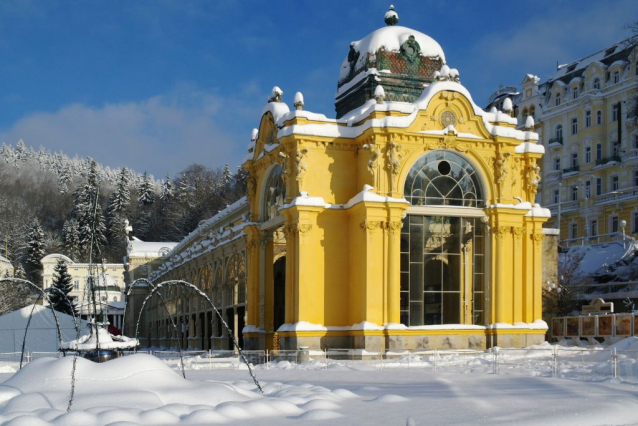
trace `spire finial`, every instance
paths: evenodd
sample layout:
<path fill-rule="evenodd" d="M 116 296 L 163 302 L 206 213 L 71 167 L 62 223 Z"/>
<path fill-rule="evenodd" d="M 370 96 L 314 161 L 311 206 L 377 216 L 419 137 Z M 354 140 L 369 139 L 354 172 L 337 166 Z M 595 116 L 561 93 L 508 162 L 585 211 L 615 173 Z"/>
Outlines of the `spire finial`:
<path fill-rule="evenodd" d="M 397 13 L 395 12 L 394 7 L 393 5 L 390 5 L 389 10 L 385 13 L 384 18 L 385 23 L 389 26 L 393 26 L 397 24 L 399 22 L 399 18 Z"/>

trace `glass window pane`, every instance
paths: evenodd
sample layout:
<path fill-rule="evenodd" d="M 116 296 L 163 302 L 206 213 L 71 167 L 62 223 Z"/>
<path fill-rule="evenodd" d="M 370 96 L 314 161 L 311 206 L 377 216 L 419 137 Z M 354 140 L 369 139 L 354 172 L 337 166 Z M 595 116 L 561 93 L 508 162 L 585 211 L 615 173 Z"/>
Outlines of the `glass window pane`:
<path fill-rule="evenodd" d="M 423 317 L 422 302 L 410 302 L 410 325 L 413 326 L 423 325 Z"/>
<path fill-rule="evenodd" d="M 410 301 L 422 301 L 423 283 L 423 277 L 422 273 L 423 267 L 421 263 L 410 263 Z"/>
<path fill-rule="evenodd" d="M 446 324 L 456 324 L 460 323 L 460 293 L 443 293 L 442 303 L 443 323 Z"/>

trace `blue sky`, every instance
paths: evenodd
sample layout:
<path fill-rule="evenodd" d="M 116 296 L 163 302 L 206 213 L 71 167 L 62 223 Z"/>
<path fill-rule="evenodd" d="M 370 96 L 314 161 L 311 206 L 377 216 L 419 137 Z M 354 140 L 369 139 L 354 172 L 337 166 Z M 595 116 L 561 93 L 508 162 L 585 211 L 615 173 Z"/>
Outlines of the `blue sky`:
<path fill-rule="evenodd" d="M 256 1 L 72 1 L 6 0 L 0 3 L 0 142 L 15 144 L 20 138 L 35 148 L 41 146 L 71 155 L 90 156 L 111 167 L 129 166 L 140 172 L 146 170 L 161 178 L 166 172 L 175 174 L 193 162 L 215 167 L 228 163 L 234 168 L 243 160 L 253 127 L 258 126 L 263 106 L 274 84 L 281 87 L 290 106 L 295 92 L 303 92 L 307 109 L 334 117 L 334 97 L 339 70 L 350 43 L 381 27 L 389 1 L 280 0 L 276 2 Z M 527 72 L 547 78 L 555 69 L 557 62 L 567 63 L 629 36 L 623 25 L 638 18 L 636 0 L 598 1 L 420 1 L 394 1 L 402 25 L 424 32 L 437 40 L 444 50 L 449 65 L 459 69 L 462 82 L 481 106 L 500 83 L 519 84 Z"/>

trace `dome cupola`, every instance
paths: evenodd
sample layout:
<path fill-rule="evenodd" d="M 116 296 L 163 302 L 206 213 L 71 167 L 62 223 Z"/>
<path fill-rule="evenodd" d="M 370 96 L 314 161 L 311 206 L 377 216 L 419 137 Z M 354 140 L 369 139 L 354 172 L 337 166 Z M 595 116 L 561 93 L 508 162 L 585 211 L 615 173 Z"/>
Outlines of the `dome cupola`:
<path fill-rule="evenodd" d="M 396 25 L 400 18 L 392 5 L 383 18 L 387 26 L 373 32 L 359 41 L 350 43 L 349 52 L 341 67 L 335 105 L 338 118 L 374 98 L 374 92 L 377 85 L 383 85 L 387 101 L 413 102 L 419 97 L 424 87 L 435 79 L 434 75 L 445 63 L 445 57 L 441 46 L 432 38 L 418 31 L 405 27 Z"/>

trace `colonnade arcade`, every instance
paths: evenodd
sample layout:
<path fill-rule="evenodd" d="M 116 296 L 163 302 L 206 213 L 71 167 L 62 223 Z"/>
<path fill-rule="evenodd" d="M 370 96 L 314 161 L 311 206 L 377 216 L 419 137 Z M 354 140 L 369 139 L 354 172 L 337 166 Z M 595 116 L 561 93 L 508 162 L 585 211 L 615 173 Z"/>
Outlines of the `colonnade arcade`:
<path fill-rule="evenodd" d="M 152 297 L 148 310 L 150 343 L 154 346 L 174 348 L 179 347 L 193 349 L 234 349 L 229 333 L 223 326 L 219 318 L 206 300 L 189 289 L 178 286 L 169 286 L 159 291 L 166 302 L 170 318 L 159 296 Z M 163 281 L 178 279 L 187 281 L 195 285 L 210 298 L 228 325 L 235 338 L 241 343 L 243 328 L 245 324 L 246 300 L 246 257 L 243 239 L 239 239 L 231 246 L 226 246 L 205 255 L 196 261 L 185 264 L 186 270 L 179 268 L 162 277 Z M 177 334 L 171 323 L 171 318 L 177 328 Z"/>

